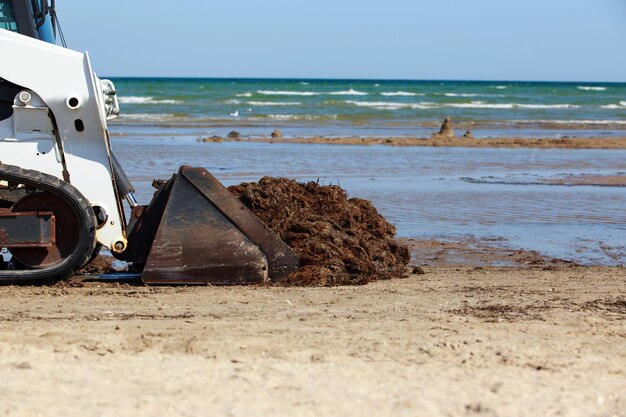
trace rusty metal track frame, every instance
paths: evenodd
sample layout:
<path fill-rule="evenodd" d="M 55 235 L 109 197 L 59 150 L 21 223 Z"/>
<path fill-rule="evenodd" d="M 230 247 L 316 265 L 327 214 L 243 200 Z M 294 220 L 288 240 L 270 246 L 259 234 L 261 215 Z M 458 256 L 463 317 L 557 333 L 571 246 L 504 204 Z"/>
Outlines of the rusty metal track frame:
<path fill-rule="evenodd" d="M 56 224 L 54 214 L 48 211 L 14 212 L 7 209 L 0 209 L 0 247 L 5 247 L 10 249 L 17 248 L 28 248 L 47 247 L 54 246 L 56 242 Z"/>

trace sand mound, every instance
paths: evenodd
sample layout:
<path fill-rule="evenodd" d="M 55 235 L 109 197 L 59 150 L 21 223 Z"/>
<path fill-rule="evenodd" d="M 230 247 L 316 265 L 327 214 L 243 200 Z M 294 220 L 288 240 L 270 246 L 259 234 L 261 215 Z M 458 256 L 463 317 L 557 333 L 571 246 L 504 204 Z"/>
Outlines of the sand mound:
<path fill-rule="evenodd" d="M 456 136 L 455 132 L 452 126 L 452 122 L 450 118 L 446 117 L 444 121 L 439 132 L 433 135 L 434 137 L 449 138 L 455 138 Z"/>
<path fill-rule="evenodd" d="M 369 201 L 355 198 L 348 199 L 346 191 L 337 186 L 322 186 L 313 182 L 303 184 L 289 179 L 264 177 L 257 183 L 246 183 L 228 188 L 271 229 L 281 237 L 301 257 L 301 267 L 288 278 L 288 285 L 350 285 L 365 284 L 370 281 L 405 276 L 410 256 L 407 248 L 394 240 L 396 229 L 381 216 Z"/>

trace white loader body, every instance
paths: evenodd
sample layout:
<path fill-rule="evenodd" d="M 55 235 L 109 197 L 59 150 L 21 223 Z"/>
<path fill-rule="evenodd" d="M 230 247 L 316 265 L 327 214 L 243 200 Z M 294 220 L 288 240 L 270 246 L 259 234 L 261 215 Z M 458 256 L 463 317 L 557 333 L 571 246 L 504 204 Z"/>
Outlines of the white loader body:
<path fill-rule="evenodd" d="M 92 70 L 87 53 L 81 53 L 5 30 L 0 29 L 0 78 L 25 88 L 15 99 L 12 116 L 0 122 L 0 162 L 6 164 L 39 171 L 69 182 L 87 198 L 92 207 L 97 207 L 106 219 L 96 232 L 98 242 L 114 251 L 123 251 L 126 246 L 125 228 L 121 202 L 116 193 L 110 150 L 109 138 L 106 121 L 117 113 L 117 102 L 111 82 L 99 80 Z"/>

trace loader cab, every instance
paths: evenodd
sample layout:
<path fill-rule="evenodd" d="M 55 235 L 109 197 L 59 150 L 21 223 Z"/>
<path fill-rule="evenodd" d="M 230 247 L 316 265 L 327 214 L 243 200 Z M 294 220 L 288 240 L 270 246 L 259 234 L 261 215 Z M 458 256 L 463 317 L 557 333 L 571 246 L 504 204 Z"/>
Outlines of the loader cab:
<path fill-rule="evenodd" d="M 14 0 L 0 0 L 0 29 L 6 29 L 30 37 L 53 44 L 57 44 L 57 30 L 58 24 L 55 9 L 55 0 Z"/>

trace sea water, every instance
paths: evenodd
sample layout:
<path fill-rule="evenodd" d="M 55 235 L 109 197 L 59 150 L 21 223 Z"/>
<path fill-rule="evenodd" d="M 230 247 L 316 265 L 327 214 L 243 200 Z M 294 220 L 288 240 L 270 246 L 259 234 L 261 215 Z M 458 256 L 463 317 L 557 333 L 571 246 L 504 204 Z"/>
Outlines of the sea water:
<path fill-rule="evenodd" d="M 472 128 L 476 137 L 505 136 L 539 137 L 586 136 L 606 136 L 623 135 L 626 131 L 626 83 L 561 83 L 543 82 L 330 80 L 131 78 L 114 78 L 123 113 L 112 125 L 123 127 L 122 131 L 159 125 L 162 130 L 151 133 L 173 134 L 224 135 L 234 129 L 245 135 L 266 136 L 275 128 L 280 128 L 288 136 L 428 136 L 438 128 L 444 117 L 451 117 L 458 127 Z"/>
<path fill-rule="evenodd" d="M 400 236 L 443 239 L 472 237 L 500 240 L 504 245 L 541 252 L 547 255 L 588 264 L 616 265 L 626 263 L 626 187 L 544 185 L 541 180 L 584 174 L 605 175 L 626 175 L 626 150 L 584 150 L 505 148 L 473 148 L 358 146 L 246 142 L 198 143 L 193 136 L 136 135 L 112 137 L 113 148 L 138 190 L 137 197 L 146 204 L 154 191 L 150 185 L 154 177 L 167 179 L 183 164 L 205 167 L 226 185 L 257 180 L 263 176 L 276 176 L 343 186 L 352 197 L 368 198 L 397 228 Z"/>

